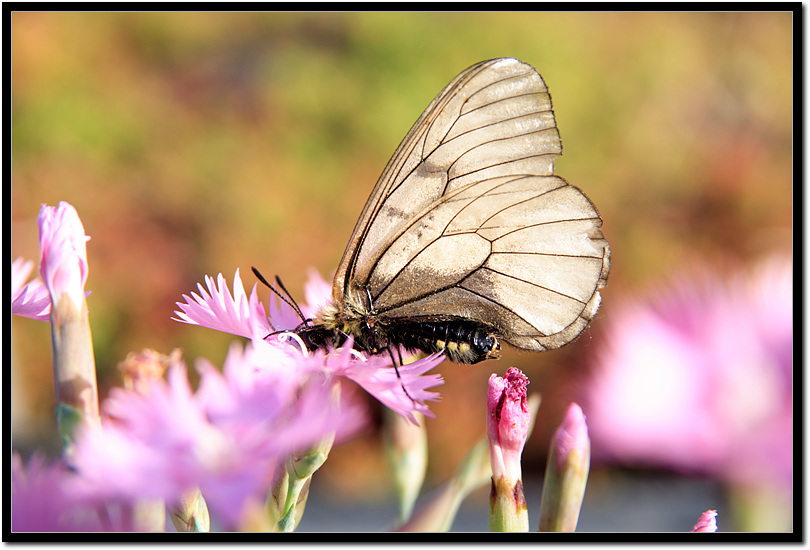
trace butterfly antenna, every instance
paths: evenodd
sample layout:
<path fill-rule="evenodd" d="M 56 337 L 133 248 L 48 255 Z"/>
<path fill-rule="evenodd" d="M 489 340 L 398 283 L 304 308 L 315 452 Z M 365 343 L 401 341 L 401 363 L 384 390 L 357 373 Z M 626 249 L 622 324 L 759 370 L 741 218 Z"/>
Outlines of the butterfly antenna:
<path fill-rule="evenodd" d="M 406 388 L 403 381 L 398 368 L 397 362 L 391 349 L 389 345 L 386 349 L 392 361 L 393 366 L 395 370 L 396 375 L 405 394 L 415 405 L 417 402 L 409 393 Z M 401 354 L 398 349 L 400 357 L 400 366 L 402 366 L 401 359 Z"/>
<path fill-rule="evenodd" d="M 257 268 L 251 267 L 252 271 L 257 278 L 283 301 L 293 309 L 304 323 L 308 324 L 309 320 L 304 315 L 292 296 L 286 288 L 281 282 L 280 278 L 276 275 L 276 280 L 282 289 L 287 294 L 288 298 L 283 295 L 267 281 Z"/>
<path fill-rule="evenodd" d="M 301 319 L 306 323 L 308 320 L 303 314 L 297 303 L 294 299 L 291 293 L 288 291 L 278 275 L 276 274 L 275 279 L 281 289 L 286 293 L 290 300 L 291 305 L 292 305 L 298 314 Z"/>

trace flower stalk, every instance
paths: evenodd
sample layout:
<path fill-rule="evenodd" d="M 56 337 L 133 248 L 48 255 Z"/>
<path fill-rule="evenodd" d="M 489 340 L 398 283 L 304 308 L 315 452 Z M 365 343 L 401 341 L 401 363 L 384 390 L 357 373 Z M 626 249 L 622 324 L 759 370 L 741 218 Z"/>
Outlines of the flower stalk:
<path fill-rule="evenodd" d="M 539 531 L 570 532 L 575 531 L 586 487 L 590 461 L 590 442 L 583 412 L 575 402 L 569 406 L 563 421 L 553 436 L 548 459 L 541 503 L 539 527 Z"/>
<path fill-rule="evenodd" d="M 401 525 L 397 530 L 403 532 L 447 532 L 452 525 L 461 502 L 473 491 L 485 485 L 490 476 L 488 445 L 486 438 L 482 438 L 468 453 L 452 478 L 434 492 L 418 507 L 405 524 Z"/>
<path fill-rule="evenodd" d="M 425 478 L 428 457 L 427 446 L 427 434 L 421 413 L 414 413 L 418 421 L 422 420 L 421 424 L 414 424 L 390 410 L 384 410 L 384 447 L 399 504 L 399 524 L 404 525 L 412 514 L 413 508 Z"/>
<path fill-rule="evenodd" d="M 278 530 L 284 532 L 290 532 L 294 531 L 303 512 L 308 494 L 309 485 L 313 474 L 321 467 L 326 460 L 334 442 L 334 433 L 310 449 L 293 456 L 288 460 L 285 475 L 281 482 L 286 486 L 286 491 L 278 489 L 271 489 L 271 494 L 277 495 L 277 502 L 281 504 L 283 498 L 283 505 L 280 509 L 281 513 L 277 523 Z"/>
<path fill-rule="evenodd" d="M 99 421 L 98 395 L 94 357 L 87 305 L 84 290 L 88 272 L 86 249 L 87 236 L 75 209 L 67 202 L 61 202 L 57 208 L 43 205 L 38 218 L 41 251 L 40 274 L 51 298 L 50 315 L 52 334 L 54 380 L 57 406 L 56 414 L 60 435 L 68 451 L 72 446 L 78 426 L 86 422 L 98 425 Z"/>
<path fill-rule="evenodd" d="M 288 459 L 285 472 L 276 485 L 272 487 L 268 496 L 265 507 L 271 519 L 276 520 L 275 526 L 279 532 L 290 532 L 294 531 L 303 514 L 309 491 L 309 487 L 312 475 L 324 464 L 335 441 L 335 433 L 333 432 L 308 449 L 294 454 Z M 330 398 L 336 405 L 340 398 L 340 385 L 335 383 L 331 385 Z"/>
<path fill-rule="evenodd" d="M 402 524 L 397 530 L 404 532 L 446 532 L 451 528 L 460 505 L 469 494 L 492 481 L 492 472 L 490 454 L 490 445 L 487 437 L 482 437 L 469 451 L 451 479 L 430 494 L 413 513 L 406 523 Z M 530 417 L 530 421 L 527 433 L 531 433 L 541 401 L 539 394 L 532 394 L 527 401 Z"/>

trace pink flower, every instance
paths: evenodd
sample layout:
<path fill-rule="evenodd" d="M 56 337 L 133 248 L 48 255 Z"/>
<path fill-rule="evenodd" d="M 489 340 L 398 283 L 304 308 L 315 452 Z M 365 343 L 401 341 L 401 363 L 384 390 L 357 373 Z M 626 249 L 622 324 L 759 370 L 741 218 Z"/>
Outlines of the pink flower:
<path fill-rule="evenodd" d="M 692 532 L 717 532 L 717 526 L 716 521 L 717 511 L 715 510 L 708 510 L 702 514 L 697 523 L 693 526 Z"/>
<path fill-rule="evenodd" d="M 310 356 L 323 372 L 333 375 L 343 376 L 355 382 L 388 407 L 415 423 L 414 411 L 433 417 L 425 401 L 438 399 L 438 393 L 425 391 L 443 382 L 439 375 L 424 375 L 444 359 L 443 355 L 435 354 L 400 367 L 398 376 L 387 355 L 372 356 L 351 351 L 344 345 L 345 352 L 328 354 L 320 351 L 308 353 L 304 345 L 293 332 L 280 332 L 269 343 L 292 343 L 295 349 Z M 176 311 L 176 320 L 250 338 L 254 341 L 254 349 L 264 349 L 256 344 L 273 332 L 293 330 L 303 322 L 290 306 L 274 297 L 269 303 L 269 317 L 265 315 L 264 305 L 258 301 L 255 284 L 248 300 L 237 269 L 233 294 L 227 289 L 223 275 L 218 276 L 216 286 L 210 277 L 206 277 L 207 291 L 199 285 L 200 294 L 193 293 L 191 298 L 185 295 L 185 303 L 176 303 L 182 311 Z M 300 306 L 305 316 L 312 317 L 330 298 L 330 288 L 314 270 L 306 286 L 307 303 Z"/>
<path fill-rule="evenodd" d="M 321 368 L 289 346 L 272 345 L 261 340 L 245 348 L 235 344 L 229 352 L 222 372 L 206 362 L 199 364 L 200 384 L 196 392 L 191 391 L 185 367 L 180 363 L 169 366 L 168 378 L 148 381 L 148 392 L 113 389 L 103 408 L 107 416 L 101 429 L 85 430 L 77 442 L 72 462 L 81 477 L 70 488 L 90 500 L 131 502 L 139 498 L 160 497 L 176 503 L 187 489 L 199 487 L 212 510 L 230 526 L 234 527 L 249 503 L 262 502 L 276 470 L 291 453 L 315 444 L 334 433 L 343 438 L 360 428 L 364 420 L 357 406 L 348 400 L 335 401 L 330 381 Z"/>
<path fill-rule="evenodd" d="M 531 421 L 530 411 L 527 402 L 527 387 L 530 381 L 518 368 L 510 367 L 503 378 L 493 373 L 489 380 L 487 399 L 488 416 L 487 421 L 487 432 L 490 444 L 491 461 L 494 478 L 505 477 L 514 480 L 521 479 L 520 459 Z"/>
<path fill-rule="evenodd" d="M 74 207 L 63 200 L 58 207 L 50 207 L 43 204 L 38 218 L 41 254 L 40 267 L 40 275 L 51 296 L 52 303 L 57 304 L 63 296 L 71 301 L 76 310 L 80 310 L 84 297 L 84 289 L 88 274 L 86 243 L 89 239 L 85 234 L 83 226 Z"/>
<path fill-rule="evenodd" d="M 738 276 L 726 281 L 708 275 L 696 280 L 684 280 L 650 299 L 612 308 L 608 329 L 593 378 L 584 386 L 595 460 L 671 468 L 679 471 L 712 475 L 733 483 L 757 486 L 777 484 L 788 494 L 792 493 L 792 344 L 792 260 L 786 257 L 765 263 L 751 276 Z"/>
<path fill-rule="evenodd" d="M 100 522 L 94 509 L 82 505 L 64 485 L 75 475 L 59 463 L 47 465 L 41 455 L 33 455 L 25 467 L 19 455 L 15 453 L 12 457 L 11 518 L 11 530 L 15 532 L 108 531 Z"/>
<path fill-rule="evenodd" d="M 528 515 L 522 482 L 520 459 L 525 442 L 528 437 L 531 420 L 531 413 L 527 398 L 528 379 L 518 368 L 510 367 L 503 378 L 493 373 L 489 379 L 487 399 L 487 434 L 489 442 L 492 474 L 490 498 L 490 511 L 489 520 L 490 530 L 499 532 L 510 531 L 528 531 Z"/>
<path fill-rule="evenodd" d="M 33 268 L 32 262 L 17 258 L 12 264 L 12 313 L 18 315 L 44 321 L 50 321 L 51 299 L 47 289 L 40 279 L 35 279 L 25 284 Z"/>
<path fill-rule="evenodd" d="M 12 495 L 11 499 L 12 511 L 12 532 L 44 532 L 61 531 L 70 526 L 64 519 L 64 515 L 71 505 L 67 494 L 60 490 L 61 479 L 67 471 L 60 467 L 47 468 L 42 457 L 37 455 L 32 457 L 26 470 L 19 455 L 15 453 L 12 457 Z"/>
<path fill-rule="evenodd" d="M 178 321 L 197 325 L 248 338 L 261 334 L 265 335 L 271 332 L 263 306 L 258 300 L 255 283 L 248 300 L 237 268 L 234 278 L 234 292 L 232 296 L 223 277 L 220 273 L 215 284 L 211 277 L 205 276 L 207 291 L 198 283 L 199 294 L 192 292 L 191 297 L 183 295 L 186 303 L 176 302 L 182 311 L 175 311 Z"/>
<path fill-rule="evenodd" d="M 425 391 L 429 388 L 444 383 L 440 375 L 424 375 L 440 363 L 446 358 L 440 353 L 433 354 L 417 361 L 398 367 L 399 374 L 390 366 L 390 359 L 385 356 L 368 356 L 364 354 L 357 356 L 351 348 L 351 342 L 347 342 L 336 357 L 334 353 L 326 355 L 323 351 L 316 352 L 316 357 L 325 358 L 327 370 L 336 375 L 344 376 L 357 384 L 387 407 L 409 420 L 414 424 L 418 424 L 412 412 L 419 412 L 433 419 L 434 415 L 424 401 L 438 399 L 439 393 Z"/>

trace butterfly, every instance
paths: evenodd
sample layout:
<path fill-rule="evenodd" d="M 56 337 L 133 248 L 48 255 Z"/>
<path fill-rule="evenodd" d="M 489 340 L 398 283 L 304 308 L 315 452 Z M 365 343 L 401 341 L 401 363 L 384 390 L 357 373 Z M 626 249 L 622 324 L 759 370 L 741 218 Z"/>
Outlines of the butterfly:
<path fill-rule="evenodd" d="M 391 348 L 432 353 L 442 351 L 454 362 L 471 364 L 499 356 L 501 341 L 532 352 L 559 348 L 577 337 L 597 312 L 610 267 L 610 248 L 601 231 L 602 221 L 593 203 L 579 190 L 554 173 L 553 161 L 562 151 L 549 93 L 541 76 L 532 66 L 512 58 L 499 58 L 475 64 L 454 78 L 427 107 L 392 156 L 368 198 L 337 269 L 332 288 L 332 302 L 323 307 L 315 319 L 306 319 L 291 301 L 304 323 L 294 331 L 309 349 L 340 345 L 351 335 L 355 348 L 373 355 L 387 351 L 396 365 Z"/>

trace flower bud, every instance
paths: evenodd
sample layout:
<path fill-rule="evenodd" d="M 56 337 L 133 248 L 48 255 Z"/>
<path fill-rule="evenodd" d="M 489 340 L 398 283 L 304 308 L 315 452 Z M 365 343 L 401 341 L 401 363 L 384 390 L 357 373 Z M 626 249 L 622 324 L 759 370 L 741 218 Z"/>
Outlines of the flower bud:
<path fill-rule="evenodd" d="M 717 511 L 715 510 L 708 510 L 702 514 L 698 521 L 694 526 L 691 532 L 717 532 L 717 526 L 716 521 Z"/>
<path fill-rule="evenodd" d="M 72 409 L 82 416 L 83 420 L 95 423 L 99 422 L 98 396 L 94 356 L 84 289 L 88 274 L 86 247 L 87 237 L 76 210 L 67 202 L 61 202 L 57 208 L 43 205 L 38 218 L 41 254 L 40 275 L 51 297 L 51 321 L 54 370 L 57 410 L 62 412 L 57 418 L 69 417 L 64 412 Z M 64 441 L 69 443 L 74 437 L 73 430 L 66 424 L 60 424 L 60 433 Z"/>
<path fill-rule="evenodd" d="M 581 409 L 576 403 L 571 403 L 561 424 L 553 436 L 548 459 L 541 503 L 539 531 L 573 532 L 577 524 L 587 482 L 590 460 L 590 442 L 584 415 Z"/>
<path fill-rule="evenodd" d="M 74 310 L 81 310 L 84 299 L 84 289 L 88 275 L 88 266 L 86 248 L 86 242 L 90 239 L 85 234 L 81 221 L 74 207 L 63 200 L 58 207 L 43 206 L 38 217 L 41 256 L 40 265 L 40 275 L 50 294 L 54 306 L 59 305 L 64 300 L 68 300 Z"/>
<path fill-rule="evenodd" d="M 492 472 L 492 486 L 490 498 L 490 531 L 528 531 L 528 517 L 521 476 L 520 457 L 531 426 L 531 414 L 527 399 L 527 386 L 530 380 L 519 370 L 511 366 L 503 379 L 494 374 L 490 377 L 487 401 L 488 411 L 487 432 L 489 441 Z"/>
<path fill-rule="evenodd" d="M 198 487 L 185 492 L 181 497 L 180 502 L 175 506 L 169 508 L 169 516 L 173 524 L 178 532 L 208 532 L 210 528 L 210 522 L 207 504 Z"/>

